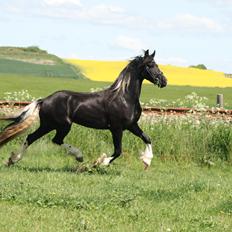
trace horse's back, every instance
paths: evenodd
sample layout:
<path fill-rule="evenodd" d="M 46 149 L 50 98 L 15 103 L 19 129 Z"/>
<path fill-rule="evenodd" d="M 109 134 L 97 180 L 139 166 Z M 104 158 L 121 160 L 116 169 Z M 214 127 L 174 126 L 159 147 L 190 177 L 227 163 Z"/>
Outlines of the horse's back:
<path fill-rule="evenodd" d="M 102 92 L 92 93 L 87 93 L 75 92 L 63 90 L 64 91 L 58 91 L 49 96 L 42 101 L 40 113 L 41 118 L 46 118 L 46 120 L 52 121 L 57 124 L 70 123 L 74 122 L 81 125 L 94 128 L 105 129 L 107 128 L 107 122 L 104 105 L 104 95 Z"/>

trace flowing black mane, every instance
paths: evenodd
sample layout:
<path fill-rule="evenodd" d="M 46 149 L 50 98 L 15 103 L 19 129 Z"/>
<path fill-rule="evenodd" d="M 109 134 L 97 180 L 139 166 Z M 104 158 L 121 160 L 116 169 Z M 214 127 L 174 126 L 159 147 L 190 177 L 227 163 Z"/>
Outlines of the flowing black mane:
<path fill-rule="evenodd" d="M 130 83 L 134 77 L 132 74 L 135 70 L 137 70 L 142 61 L 142 57 L 141 56 L 137 56 L 132 60 L 130 60 L 126 67 L 122 70 L 117 78 L 114 82 L 109 88 L 109 90 L 115 93 L 115 95 L 116 97 L 119 93 L 124 94 L 127 92 L 128 92 L 128 88 L 130 84 Z"/>
<path fill-rule="evenodd" d="M 34 102 L 25 108 L 22 113 L 14 117 L 3 118 L 14 121 L 0 134 L 0 146 L 4 144 L 29 127 L 37 115 L 39 115 L 40 121 L 40 126 L 36 131 L 28 135 L 20 151 L 16 153 L 12 153 L 6 165 L 12 165 L 21 159 L 28 146 L 38 139 L 51 131 L 55 130 L 56 134 L 52 140 L 55 144 L 60 145 L 69 153 L 75 156 L 78 161 L 83 161 L 82 153 L 76 148 L 68 144 L 64 144 L 64 138 L 69 132 L 73 123 L 96 129 L 107 129 L 111 131 L 114 147 L 114 153 L 109 157 L 100 157 L 95 164 L 103 163 L 107 165 L 117 158 L 122 153 L 122 136 L 124 130 L 128 130 L 143 140 L 146 144 L 146 148 L 141 158 L 145 165 L 149 166 L 153 156 L 152 151 L 151 140 L 140 128 L 137 123 L 141 115 L 142 110 L 139 101 L 142 83 L 145 79 L 161 88 L 166 86 L 167 82 L 163 74 L 159 69 L 154 60 L 155 52 L 150 55 L 148 49 L 143 56 L 138 56 L 131 60 L 128 64 L 120 73 L 118 77 L 115 81 L 109 88 L 99 92 L 91 93 L 82 93 L 69 91 L 65 90 L 56 92 L 45 98 Z"/>
<path fill-rule="evenodd" d="M 124 89 L 124 87 L 128 85 L 128 83 L 130 80 L 131 76 L 127 74 L 135 69 L 142 61 L 142 56 L 136 56 L 134 59 L 130 60 L 126 67 L 122 70 L 117 78 L 114 82 L 110 87 L 109 89 L 113 91 L 115 91 L 119 89 Z"/>

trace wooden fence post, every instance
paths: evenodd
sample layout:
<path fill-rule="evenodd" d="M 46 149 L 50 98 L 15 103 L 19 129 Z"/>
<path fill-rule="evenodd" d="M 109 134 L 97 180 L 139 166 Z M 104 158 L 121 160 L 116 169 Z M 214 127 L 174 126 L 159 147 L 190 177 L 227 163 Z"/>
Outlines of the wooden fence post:
<path fill-rule="evenodd" d="M 216 101 L 217 107 L 222 108 L 224 108 L 224 101 L 223 94 L 217 94 L 217 103 Z"/>

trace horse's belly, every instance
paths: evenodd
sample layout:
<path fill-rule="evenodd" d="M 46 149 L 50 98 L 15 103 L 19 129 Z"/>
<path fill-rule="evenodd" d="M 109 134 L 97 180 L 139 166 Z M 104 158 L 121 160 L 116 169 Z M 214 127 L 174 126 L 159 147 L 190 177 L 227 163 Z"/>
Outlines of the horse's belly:
<path fill-rule="evenodd" d="M 100 110 L 92 110 L 88 109 L 82 110 L 84 109 L 80 109 L 75 113 L 75 117 L 73 118 L 73 122 L 87 127 L 99 129 L 108 129 L 107 120 L 104 114 L 105 113 Z"/>
<path fill-rule="evenodd" d="M 91 128 L 100 129 L 107 129 L 109 128 L 106 122 L 101 120 L 91 119 L 78 118 L 74 120 L 74 123 L 76 123 L 83 126 Z"/>

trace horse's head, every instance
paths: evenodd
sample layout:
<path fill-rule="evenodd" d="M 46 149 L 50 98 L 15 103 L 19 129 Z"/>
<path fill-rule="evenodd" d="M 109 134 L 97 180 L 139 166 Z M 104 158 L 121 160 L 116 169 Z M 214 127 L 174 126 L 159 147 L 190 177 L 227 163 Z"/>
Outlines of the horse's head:
<path fill-rule="evenodd" d="M 155 51 L 151 54 L 149 56 L 149 50 L 147 50 L 146 52 L 145 50 L 144 56 L 142 62 L 142 77 L 147 80 L 151 82 L 161 88 L 165 87 L 167 84 L 167 80 L 166 78 L 160 70 L 158 66 L 154 60 L 155 52 Z"/>

